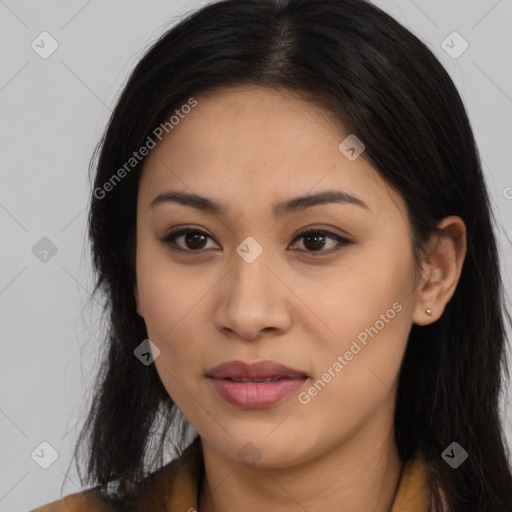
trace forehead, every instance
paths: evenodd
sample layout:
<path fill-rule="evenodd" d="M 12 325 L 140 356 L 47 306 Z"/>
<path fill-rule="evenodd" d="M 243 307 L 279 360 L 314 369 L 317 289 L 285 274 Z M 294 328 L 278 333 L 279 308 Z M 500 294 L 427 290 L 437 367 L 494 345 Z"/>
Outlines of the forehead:
<path fill-rule="evenodd" d="M 276 203 L 283 199 L 334 188 L 362 198 L 365 203 L 380 203 L 382 209 L 390 199 L 389 194 L 395 194 L 392 204 L 401 199 L 393 192 L 366 159 L 360 157 L 351 162 L 339 149 L 340 143 L 349 135 L 332 113 L 292 93 L 259 87 L 249 86 L 216 90 L 197 97 L 197 106 L 180 120 L 147 157 L 140 185 L 142 200 L 148 204 L 165 189 L 181 190 L 256 206 L 270 201 Z"/>

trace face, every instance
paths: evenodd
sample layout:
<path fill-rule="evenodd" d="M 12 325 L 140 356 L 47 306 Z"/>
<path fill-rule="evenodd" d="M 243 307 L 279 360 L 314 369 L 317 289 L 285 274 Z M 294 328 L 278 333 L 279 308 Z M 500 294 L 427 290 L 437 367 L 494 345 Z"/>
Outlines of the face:
<path fill-rule="evenodd" d="M 149 338 L 161 350 L 154 363 L 162 382 L 172 399 L 204 440 L 227 459 L 239 461 L 248 454 L 262 467 L 284 467 L 303 462 L 348 443 L 357 434 L 390 428 L 398 373 L 412 322 L 415 303 L 414 272 L 410 226 L 403 198 L 387 185 L 363 155 L 354 160 L 355 152 L 339 150 L 340 143 L 349 135 L 328 112 L 292 94 L 256 87 L 222 89 L 197 97 L 197 104 L 149 154 L 140 180 L 137 209 L 136 295 L 139 314 L 144 318 Z M 255 362 L 272 361 L 298 371 L 302 376 L 265 384 L 256 382 L 239 383 L 209 377 L 214 366 L 231 361 Z M 201 195 L 219 206 L 219 210 L 203 209 L 161 195 L 170 192 Z M 302 199 L 331 191 L 331 197 L 305 203 Z"/>

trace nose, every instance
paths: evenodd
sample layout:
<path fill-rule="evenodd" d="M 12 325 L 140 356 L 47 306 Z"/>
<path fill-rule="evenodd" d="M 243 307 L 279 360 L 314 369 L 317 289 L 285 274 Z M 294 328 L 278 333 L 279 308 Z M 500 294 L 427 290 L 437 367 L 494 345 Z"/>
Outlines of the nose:
<path fill-rule="evenodd" d="M 266 256 L 264 251 L 254 262 L 248 263 L 238 256 L 234 260 L 234 267 L 228 274 L 219 290 L 220 296 L 214 318 L 217 329 L 230 337 L 253 341 L 262 336 L 279 334 L 289 329 L 292 324 L 292 319 L 290 299 L 293 294 L 284 283 L 279 271 Z"/>

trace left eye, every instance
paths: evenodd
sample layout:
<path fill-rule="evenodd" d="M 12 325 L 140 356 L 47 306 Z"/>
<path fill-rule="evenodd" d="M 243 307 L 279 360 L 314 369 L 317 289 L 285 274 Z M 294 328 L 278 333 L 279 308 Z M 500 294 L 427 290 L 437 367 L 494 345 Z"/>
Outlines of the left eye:
<path fill-rule="evenodd" d="M 331 232 L 323 230 L 313 229 L 304 232 L 298 235 L 293 242 L 295 242 L 304 238 L 303 246 L 306 248 L 300 250 L 314 254 L 318 252 L 322 254 L 336 252 L 344 246 L 351 244 L 352 242 L 345 238 Z M 204 251 L 204 242 L 208 239 L 214 240 L 210 236 L 203 232 L 195 229 L 185 228 L 170 233 L 162 240 L 166 243 L 170 245 L 173 250 L 192 253 L 198 253 Z M 335 242 L 334 245 L 327 249 L 324 247 L 328 239 Z M 176 241 L 182 237 L 185 244 L 185 248 L 179 246 Z"/>
<path fill-rule="evenodd" d="M 303 244 L 306 248 L 306 252 L 320 252 L 324 254 L 327 253 L 331 253 L 339 251 L 344 246 L 348 245 L 352 242 L 345 238 L 328 231 L 311 229 L 300 234 L 293 240 L 295 241 L 304 238 Z M 328 249 L 324 249 L 325 242 L 329 239 L 336 243 Z"/>

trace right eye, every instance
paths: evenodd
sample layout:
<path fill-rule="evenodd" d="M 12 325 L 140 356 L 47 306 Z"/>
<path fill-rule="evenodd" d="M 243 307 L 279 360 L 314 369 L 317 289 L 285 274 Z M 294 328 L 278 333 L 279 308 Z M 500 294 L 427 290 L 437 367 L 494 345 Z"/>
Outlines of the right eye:
<path fill-rule="evenodd" d="M 183 228 L 168 234 L 162 241 L 169 245 L 172 250 L 183 252 L 197 253 L 205 250 L 204 245 L 205 242 L 208 238 L 213 240 L 210 236 L 200 230 L 189 228 Z M 186 247 L 181 246 L 177 243 L 178 239 L 182 239 Z"/>

